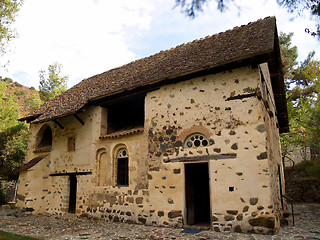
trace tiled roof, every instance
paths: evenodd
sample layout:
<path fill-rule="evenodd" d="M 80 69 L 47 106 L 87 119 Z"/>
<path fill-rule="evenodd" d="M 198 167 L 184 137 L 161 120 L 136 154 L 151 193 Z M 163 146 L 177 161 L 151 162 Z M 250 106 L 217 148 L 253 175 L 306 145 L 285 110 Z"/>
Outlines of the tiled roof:
<path fill-rule="evenodd" d="M 121 131 L 110 134 L 109 134 L 102 136 L 98 137 L 101 139 L 116 138 L 128 135 L 131 135 L 137 133 L 142 133 L 144 130 L 143 126 L 142 128 L 135 128 L 128 130 Z"/>
<path fill-rule="evenodd" d="M 274 17 L 269 17 L 264 19 L 239 27 L 195 41 L 180 45 L 176 47 L 130 63 L 125 65 L 85 79 L 59 96 L 46 103 L 27 116 L 21 119 L 35 122 L 41 122 L 56 118 L 73 114 L 89 105 L 92 100 L 143 87 L 161 83 L 163 81 L 194 73 L 199 71 L 249 59 L 266 54 L 270 54 L 275 52 L 276 21 Z"/>

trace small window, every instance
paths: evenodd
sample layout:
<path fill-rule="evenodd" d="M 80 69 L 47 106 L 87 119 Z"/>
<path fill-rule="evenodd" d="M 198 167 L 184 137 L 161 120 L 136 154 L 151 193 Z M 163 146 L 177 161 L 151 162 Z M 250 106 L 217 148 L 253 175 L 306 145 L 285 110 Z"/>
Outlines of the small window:
<path fill-rule="evenodd" d="M 73 137 L 69 137 L 68 140 L 68 152 L 72 152 L 75 151 L 75 138 Z"/>
<path fill-rule="evenodd" d="M 198 133 L 196 133 L 191 135 L 186 139 L 185 143 L 185 147 L 187 148 L 190 148 L 205 147 L 209 145 L 209 141 L 205 135 Z"/>
<path fill-rule="evenodd" d="M 128 162 L 129 158 L 128 153 L 126 148 L 122 148 L 118 151 L 117 156 L 117 185 L 120 186 L 128 186 L 129 184 L 129 169 Z"/>

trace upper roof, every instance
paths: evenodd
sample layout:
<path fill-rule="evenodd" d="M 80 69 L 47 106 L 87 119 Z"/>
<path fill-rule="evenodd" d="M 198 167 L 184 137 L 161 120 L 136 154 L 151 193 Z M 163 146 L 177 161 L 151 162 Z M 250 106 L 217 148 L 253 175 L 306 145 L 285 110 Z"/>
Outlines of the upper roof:
<path fill-rule="evenodd" d="M 85 79 L 62 94 L 51 100 L 20 120 L 25 120 L 35 123 L 47 121 L 74 114 L 88 106 L 95 100 L 119 95 L 144 89 L 152 89 L 152 86 L 166 83 L 178 78 L 189 76 L 198 72 L 212 70 L 224 67 L 231 67 L 235 64 L 252 63 L 258 64 L 264 62 L 268 62 L 276 103 L 280 128 L 280 132 L 288 130 L 288 121 L 282 70 L 280 56 L 279 44 L 278 40 L 275 17 L 269 17 L 264 19 L 214 35 L 178 46 L 169 50 L 163 51 L 151 56 L 137 60 L 125 65 Z"/>

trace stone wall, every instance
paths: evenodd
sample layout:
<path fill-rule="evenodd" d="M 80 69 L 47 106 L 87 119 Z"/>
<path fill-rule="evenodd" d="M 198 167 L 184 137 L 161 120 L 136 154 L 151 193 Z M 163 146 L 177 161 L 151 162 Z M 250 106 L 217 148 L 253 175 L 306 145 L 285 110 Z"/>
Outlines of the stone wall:
<path fill-rule="evenodd" d="M 282 163 L 281 158 L 280 135 L 279 137 L 278 121 L 276 115 L 276 110 L 275 101 L 271 84 L 271 82 L 267 64 L 260 64 L 261 82 L 261 90 L 262 96 L 261 100 L 263 104 L 264 117 L 265 121 L 268 142 L 267 140 L 268 169 L 267 173 L 270 177 L 271 196 L 274 213 L 276 217 L 276 221 L 278 225 L 282 215 L 281 196 L 280 192 L 284 193 L 284 176 Z M 282 186 L 280 186 L 280 177 L 282 180 Z"/>
<path fill-rule="evenodd" d="M 295 165 L 304 161 L 310 161 L 311 159 L 311 151 L 309 146 L 296 146 L 292 145 L 294 146 L 289 146 L 287 152 L 287 156 L 290 158 L 285 158 L 284 161 L 285 167 L 291 167 Z M 291 159 L 295 161 L 293 163 L 291 160 Z"/>
<path fill-rule="evenodd" d="M 169 198 L 178 203 L 184 199 L 183 192 L 178 193 L 167 191 L 167 197 L 161 197 L 164 193 L 160 183 L 165 183 L 164 179 L 171 179 L 174 164 L 181 172 L 180 179 L 176 180 L 175 189 L 182 189 L 185 174 L 184 169 L 184 164 L 190 161 L 195 163 L 199 159 L 204 159 L 204 156 L 211 156 L 213 160 L 209 160 L 210 192 L 212 219 L 212 228 L 216 231 L 245 231 L 268 232 L 271 226 L 272 231 L 279 228 L 279 214 L 274 209 L 278 208 L 279 193 L 272 193 L 278 190 L 277 183 L 272 183 L 277 178 L 269 176 L 278 170 L 276 162 L 280 162 L 280 151 L 278 146 L 272 155 L 267 145 L 267 137 L 265 119 L 269 113 L 264 111 L 264 102 L 251 95 L 262 91 L 260 74 L 258 68 L 240 68 L 227 72 L 206 76 L 175 84 L 162 87 L 160 90 L 148 94 L 146 104 L 150 159 L 149 164 L 149 173 L 152 178 L 150 182 L 150 195 L 157 196 L 161 199 Z M 187 148 L 184 143 L 189 134 L 200 132 L 207 137 L 210 143 L 207 147 Z M 276 121 L 272 120 L 267 130 L 273 131 L 268 137 L 275 145 L 280 143 Z M 186 206 L 175 204 L 177 210 L 182 212 L 186 223 Z M 220 156 L 230 156 L 224 159 Z M 270 161 L 274 162 L 269 168 Z M 278 196 L 273 199 L 272 194 Z M 265 100 L 269 100 L 267 94 Z"/>

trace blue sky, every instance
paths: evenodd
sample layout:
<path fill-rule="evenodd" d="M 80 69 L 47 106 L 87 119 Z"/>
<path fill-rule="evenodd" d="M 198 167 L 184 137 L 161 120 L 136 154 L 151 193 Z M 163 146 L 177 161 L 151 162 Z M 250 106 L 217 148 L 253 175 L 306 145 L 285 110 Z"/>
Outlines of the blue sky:
<path fill-rule="evenodd" d="M 11 42 L 11 53 L 6 55 L 0 60 L 0 64 L 10 61 L 6 68 L 0 69 L 0 76 L 7 76 L 24 85 L 38 87 L 39 83 L 38 70 L 45 69 L 52 63 L 56 61 L 63 65 L 63 73 L 69 75 L 69 88 L 83 79 L 133 61 L 190 41 L 218 33 L 269 16 L 276 16 L 277 20 L 278 30 L 286 33 L 294 32 L 293 44 L 298 46 L 300 61 L 304 59 L 310 51 L 320 49 L 320 41 L 304 32 L 305 27 L 314 28 L 314 23 L 307 14 L 298 18 L 278 6 L 275 0 L 239 0 L 235 1 L 240 7 L 240 11 L 235 5 L 231 5 L 228 10 L 223 13 L 217 12 L 215 0 L 206 5 L 203 12 L 194 19 L 187 18 L 178 8 L 174 8 L 175 0 L 87 0 L 25 0 L 15 24 L 19 37 Z M 318 51 L 315 58 L 320 59 Z"/>

